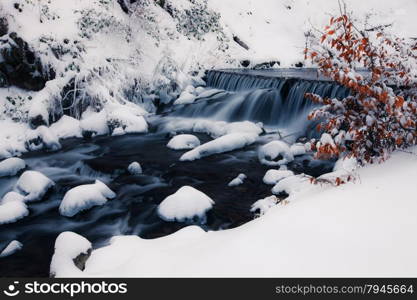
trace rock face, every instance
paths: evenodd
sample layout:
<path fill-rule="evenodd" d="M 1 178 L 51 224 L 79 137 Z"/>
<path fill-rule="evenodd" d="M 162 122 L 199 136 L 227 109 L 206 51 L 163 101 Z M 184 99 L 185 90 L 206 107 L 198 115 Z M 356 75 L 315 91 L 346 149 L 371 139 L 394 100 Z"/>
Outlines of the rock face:
<path fill-rule="evenodd" d="M 54 71 L 45 71 L 40 60 L 30 48 L 28 44 L 14 32 L 12 32 L 7 35 L 3 35 L 0 39 L 0 87 L 16 86 L 23 89 L 29 90 L 38 91 L 44 88 L 47 81 L 55 77 Z M 0 20 L 0 36 L 8 29 L 7 22 Z"/>

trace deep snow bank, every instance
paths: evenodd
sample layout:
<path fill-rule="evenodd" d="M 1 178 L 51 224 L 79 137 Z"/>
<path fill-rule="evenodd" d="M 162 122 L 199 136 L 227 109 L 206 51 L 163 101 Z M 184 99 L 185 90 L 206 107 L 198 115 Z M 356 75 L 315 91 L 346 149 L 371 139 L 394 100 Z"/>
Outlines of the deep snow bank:
<path fill-rule="evenodd" d="M 188 227 L 172 235 L 157 239 L 145 240 L 135 236 L 119 236 L 112 239 L 110 245 L 93 251 L 82 273 L 54 263 L 54 270 L 61 276 L 240 276 L 276 276 L 280 277 L 299 276 L 372 276 L 393 276 L 410 277 L 417 276 L 417 262 L 414 257 L 417 250 L 417 220 L 414 213 L 417 208 L 415 181 L 417 174 L 417 148 L 413 148 L 414 154 L 396 152 L 390 160 L 380 165 L 372 165 L 358 170 L 359 181 L 338 187 L 309 186 L 306 190 L 291 195 L 286 202 L 270 209 L 264 216 L 235 229 L 206 233 L 197 227 Z M 55 254 L 59 255 L 61 249 L 57 248 Z"/>

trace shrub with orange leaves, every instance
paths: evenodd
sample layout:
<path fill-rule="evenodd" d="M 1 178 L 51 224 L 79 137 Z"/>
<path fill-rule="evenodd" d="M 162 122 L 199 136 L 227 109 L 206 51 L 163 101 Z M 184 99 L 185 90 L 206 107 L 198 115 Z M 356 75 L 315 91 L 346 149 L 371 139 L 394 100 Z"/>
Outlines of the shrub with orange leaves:
<path fill-rule="evenodd" d="M 385 160 L 391 152 L 398 148 L 404 148 L 417 143 L 417 72 L 417 43 L 393 36 L 383 31 L 373 31 L 359 30 L 352 21 L 352 17 L 343 11 L 339 17 L 332 17 L 329 23 L 319 37 L 312 38 L 304 51 L 306 58 L 310 59 L 314 65 L 318 66 L 320 72 L 334 81 L 350 89 L 350 95 L 343 99 L 327 99 L 315 94 L 306 94 L 307 99 L 322 105 L 310 113 L 309 119 L 319 120 L 318 130 L 323 133 L 319 141 L 314 141 L 317 155 L 323 158 L 345 156 L 354 156 L 362 163 L 380 161 Z"/>

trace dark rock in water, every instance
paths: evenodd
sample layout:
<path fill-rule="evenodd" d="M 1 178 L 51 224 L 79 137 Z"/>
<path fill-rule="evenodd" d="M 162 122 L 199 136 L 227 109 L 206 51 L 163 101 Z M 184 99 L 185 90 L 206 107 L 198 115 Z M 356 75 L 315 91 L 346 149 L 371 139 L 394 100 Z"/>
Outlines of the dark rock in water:
<path fill-rule="evenodd" d="M 8 22 L 6 18 L 5 17 L 1 17 L 0 20 L 0 37 L 7 34 L 9 29 L 8 24 Z"/>
<path fill-rule="evenodd" d="M 25 42 L 22 38 L 18 36 L 16 32 L 10 32 L 8 41 L 3 45 L 0 51 L 0 57 L 4 60 L 0 64 L 0 81 L 4 87 L 12 85 L 28 90 L 38 91 L 44 88 L 46 81 L 56 78 L 54 72 L 45 71 L 40 60 L 30 48 L 27 42 Z"/>
<path fill-rule="evenodd" d="M 250 66 L 251 63 L 250 60 L 244 60 L 240 61 L 241 66 L 245 67 L 245 68 Z"/>

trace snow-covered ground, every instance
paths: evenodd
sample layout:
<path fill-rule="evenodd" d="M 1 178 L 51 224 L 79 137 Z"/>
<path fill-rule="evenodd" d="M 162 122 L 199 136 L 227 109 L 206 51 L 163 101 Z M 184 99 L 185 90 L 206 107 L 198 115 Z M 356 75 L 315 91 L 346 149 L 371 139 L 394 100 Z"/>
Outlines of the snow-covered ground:
<path fill-rule="evenodd" d="M 399 152 L 394 153 L 391 159 L 380 165 L 370 165 L 357 170 L 357 181 L 337 187 L 312 185 L 307 188 L 290 196 L 287 200 L 268 210 L 265 215 L 238 228 L 215 232 L 205 232 L 196 226 L 190 226 L 170 236 L 146 241 L 136 236 L 119 236 L 112 239 L 110 245 L 93 251 L 84 271 L 57 264 L 53 264 L 53 271 L 58 276 L 222 276 L 252 277 L 257 276 L 301 277 L 364 276 L 377 277 L 384 276 L 417 277 L 417 261 L 415 257 L 417 245 L 415 212 L 417 208 L 415 180 L 417 176 L 417 148 L 412 148 L 413 153 Z M 56 255 L 62 254 L 61 260 L 65 260 L 67 251 L 74 257 L 71 248 L 77 246 L 60 243 L 56 245 Z"/>

